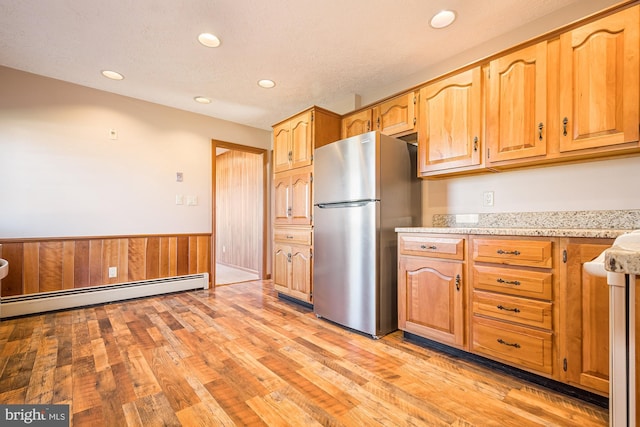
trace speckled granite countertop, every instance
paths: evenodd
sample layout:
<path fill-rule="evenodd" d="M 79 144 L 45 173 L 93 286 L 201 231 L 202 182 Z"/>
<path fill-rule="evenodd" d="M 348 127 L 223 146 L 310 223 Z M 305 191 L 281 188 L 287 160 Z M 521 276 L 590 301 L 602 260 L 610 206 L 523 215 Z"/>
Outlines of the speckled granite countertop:
<path fill-rule="evenodd" d="M 640 229 L 640 210 L 603 210 L 599 211 L 573 211 L 539 212 L 488 213 L 465 215 L 439 214 L 434 215 L 432 219 L 433 227 L 402 227 L 396 228 L 396 232 L 487 235 L 508 236 L 572 237 L 593 238 L 615 238 L 634 229 Z M 458 222 L 475 216 L 475 223 L 468 223 Z"/>
<path fill-rule="evenodd" d="M 485 235 L 508 236 L 529 236 L 552 237 L 573 237 L 596 238 L 615 238 L 629 231 L 630 230 L 594 229 L 572 229 L 550 228 L 541 229 L 519 228 L 482 228 L 460 227 L 400 227 L 395 229 L 396 232 L 421 233 L 446 234 L 466 234 Z"/>
<path fill-rule="evenodd" d="M 608 271 L 640 276 L 640 251 L 634 251 L 623 249 L 614 246 L 606 251 L 605 252 L 605 269 Z"/>

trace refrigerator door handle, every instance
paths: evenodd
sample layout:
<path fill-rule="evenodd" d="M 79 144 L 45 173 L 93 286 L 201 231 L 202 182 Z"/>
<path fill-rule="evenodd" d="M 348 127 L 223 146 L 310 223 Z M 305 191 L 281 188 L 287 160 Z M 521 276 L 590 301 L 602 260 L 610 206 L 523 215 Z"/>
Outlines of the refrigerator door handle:
<path fill-rule="evenodd" d="M 377 199 L 362 199 L 364 200 L 347 201 L 343 202 L 321 203 L 315 204 L 318 208 L 323 209 L 348 208 L 351 207 L 361 207 L 365 206 L 370 203 L 377 202 Z"/>

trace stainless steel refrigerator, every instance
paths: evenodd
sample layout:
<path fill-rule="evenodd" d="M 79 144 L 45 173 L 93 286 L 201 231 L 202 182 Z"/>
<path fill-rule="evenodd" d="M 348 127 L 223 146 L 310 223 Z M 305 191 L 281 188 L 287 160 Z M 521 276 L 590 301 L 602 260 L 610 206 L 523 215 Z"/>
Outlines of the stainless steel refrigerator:
<path fill-rule="evenodd" d="M 395 227 L 408 227 L 421 225 L 421 191 L 416 172 L 416 147 L 412 144 L 374 131 L 342 140 L 317 148 L 314 153 L 314 245 L 313 306 L 317 316 L 377 338 L 397 329 L 397 241 Z"/>

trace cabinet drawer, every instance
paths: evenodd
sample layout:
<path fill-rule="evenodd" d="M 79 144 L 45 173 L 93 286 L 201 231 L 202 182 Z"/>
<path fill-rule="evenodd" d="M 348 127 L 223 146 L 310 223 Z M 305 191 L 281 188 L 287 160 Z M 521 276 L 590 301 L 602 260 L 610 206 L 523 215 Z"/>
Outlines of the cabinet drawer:
<path fill-rule="evenodd" d="M 464 259 L 464 239 L 460 238 L 440 238 L 423 235 L 407 234 L 399 234 L 399 249 L 401 254 L 408 255 L 426 256 L 436 258 L 444 258 L 460 260 Z"/>
<path fill-rule="evenodd" d="M 552 333 L 474 316 L 472 326 L 472 337 L 471 348 L 472 352 L 495 359 L 501 360 L 516 366 L 548 374 L 552 374 Z"/>
<path fill-rule="evenodd" d="M 312 241 L 312 229 L 304 229 L 282 228 L 274 227 L 274 240 L 278 242 L 296 244 L 311 245 Z"/>
<path fill-rule="evenodd" d="M 552 241 L 482 239 L 473 239 L 473 260 L 477 262 L 485 262 L 511 265 L 522 266 L 528 266 L 546 268 L 552 268 Z"/>
<path fill-rule="evenodd" d="M 473 265 L 473 278 L 474 288 L 518 296 L 548 300 L 552 300 L 552 293 L 553 277 L 552 273 L 537 271 L 527 271 L 508 268 L 481 266 Z"/>
<path fill-rule="evenodd" d="M 552 303 L 534 300 L 478 291 L 474 291 L 472 305 L 474 314 L 481 315 L 497 319 L 518 323 L 523 325 L 552 330 Z"/>

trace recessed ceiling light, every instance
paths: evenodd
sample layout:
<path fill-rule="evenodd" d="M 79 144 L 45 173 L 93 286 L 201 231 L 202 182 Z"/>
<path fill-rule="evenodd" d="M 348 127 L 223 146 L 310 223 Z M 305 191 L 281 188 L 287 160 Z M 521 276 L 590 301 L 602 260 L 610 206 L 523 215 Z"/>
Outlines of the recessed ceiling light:
<path fill-rule="evenodd" d="M 199 103 L 203 104 L 207 104 L 211 103 L 211 100 L 208 98 L 201 96 L 198 96 L 194 97 L 194 100 Z"/>
<path fill-rule="evenodd" d="M 198 38 L 199 42 L 203 45 L 207 47 L 210 47 L 214 48 L 220 46 L 221 43 L 220 39 L 216 36 L 210 33 L 203 33 L 198 36 Z"/>
<path fill-rule="evenodd" d="M 444 10 L 439 12 L 433 16 L 430 22 L 431 27 L 438 29 L 444 28 L 452 24 L 456 18 L 456 15 L 454 11 Z"/>
<path fill-rule="evenodd" d="M 109 70 L 104 70 L 101 72 L 104 77 L 114 80 L 123 80 L 124 78 L 125 77 L 121 74 L 117 72 Z"/>
<path fill-rule="evenodd" d="M 272 80 L 267 79 L 263 79 L 258 81 L 258 85 L 263 88 L 271 88 L 275 87 L 276 83 Z"/>

